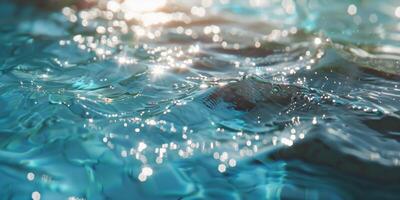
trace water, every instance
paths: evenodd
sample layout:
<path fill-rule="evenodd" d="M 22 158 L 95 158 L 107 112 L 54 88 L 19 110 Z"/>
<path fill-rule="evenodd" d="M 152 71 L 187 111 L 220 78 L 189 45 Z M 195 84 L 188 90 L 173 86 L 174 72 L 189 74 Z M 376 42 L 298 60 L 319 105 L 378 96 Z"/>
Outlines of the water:
<path fill-rule="evenodd" d="M 121 3 L 100 0 L 96 2 L 71 5 L 71 1 L 35 4 L 0 1 L 0 192 L 3 199 L 398 199 L 400 195 L 400 55 L 397 51 L 400 47 L 400 4 L 396 1 L 343 1 L 323 0 L 283 1 L 243 0 L 219 1 L 215 0 L 193 1 L 141 1 L 131 0 Z"/>

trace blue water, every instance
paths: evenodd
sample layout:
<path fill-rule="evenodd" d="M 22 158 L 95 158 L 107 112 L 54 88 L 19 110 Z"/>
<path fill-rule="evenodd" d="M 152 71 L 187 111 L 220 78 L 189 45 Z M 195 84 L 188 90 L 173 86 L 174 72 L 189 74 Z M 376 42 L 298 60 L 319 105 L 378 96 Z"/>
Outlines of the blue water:
<path fill-rule="evenodd" d="M 0 1 L 0 197 L 4 199 L 221 199 L 400 199 L 400 4 L 397 0 L 375 1 L 352 0 L 346 1 L 322 0 L 281 1 L 273 0 L 218 0 L 188 1 L 136 0 L 114 1 L 101 0 L 88 3 L 77 1 Z"/>

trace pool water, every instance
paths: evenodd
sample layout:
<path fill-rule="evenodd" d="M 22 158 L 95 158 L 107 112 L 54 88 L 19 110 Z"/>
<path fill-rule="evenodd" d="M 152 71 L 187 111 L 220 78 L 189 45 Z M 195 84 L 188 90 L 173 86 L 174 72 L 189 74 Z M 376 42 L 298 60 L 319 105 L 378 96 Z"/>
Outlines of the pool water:
<path fill-rule="evenodd" d="M 36 4 L 31 1 L 0 1 L 0 194 L 3 199 L 223 199 L 400 199 L 400 3 L 395 0 L 376 1 L 292 0 L 204 0 L 200 1 L 174 0 L 99 0 L 86 3 L 81 1 L 43 2 Z"/>

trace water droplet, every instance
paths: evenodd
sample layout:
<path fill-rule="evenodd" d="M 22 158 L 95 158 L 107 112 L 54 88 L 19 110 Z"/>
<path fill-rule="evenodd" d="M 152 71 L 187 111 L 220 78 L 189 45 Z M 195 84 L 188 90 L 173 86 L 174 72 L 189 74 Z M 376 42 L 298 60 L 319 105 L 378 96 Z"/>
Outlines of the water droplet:
<path fill-rule="evenodd" d="M 30 171 L 27 175 L 27 179 L 30 181 L 33 181 L 35 178 L 35 174 L 31 172 Z"/>
<path fill-rule="evenodd" d="M 347 9 L 347 13 L 352 16 L 356 14 L 357 12 L 357 8 L 354 4 L 350 4 L 352 5 L 349 5 Z"/>
<path fill-rule="evenodd" d="M 317 118 L 315 117 L 313 117 L 312 124 L 315 125 L 318 123 L 317 120 Z"/>
<path fill-rule="evenodd" d="M 41 199 L 41 195 L 38 191 L 34 191 L 31 196 L 33 200 L 40 200 Z"/>
<path fill-rule="evenodd" d="M 228 163 L 230 167 L 235 167 L 236 165 L 236 160 L 234 159 L 230 159 Z"/>
<path fill-rule="evenodd" d="M 218 170 L 220 173 L 224 173 L 226 170 L 226 165 L 224 164 L 219 164 L 218 166 Z"/>
<path fill-rule="evenodd" d="M 396 8 L 395 11 L 395 16 L 399 18 L 400 18 L 400 6 Z"/>

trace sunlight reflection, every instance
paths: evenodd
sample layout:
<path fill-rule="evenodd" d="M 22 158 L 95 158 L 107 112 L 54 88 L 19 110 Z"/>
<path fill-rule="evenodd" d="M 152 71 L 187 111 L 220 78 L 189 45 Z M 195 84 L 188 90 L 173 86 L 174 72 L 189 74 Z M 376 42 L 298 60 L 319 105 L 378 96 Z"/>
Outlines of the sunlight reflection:
<path fill-rule="evenodd" d="M 121 5 L 121 9 L 125 12 L 133 12 L 140 13 L 154 11 L 166 5 L 167 1 L 165 0 L 125 0 Z"/>
<path fill-rule="evenodd" d="M 164 74 L 165 69 L 164 68 L 163 66 L 157 65 L 158 66 L 154 66 L 151 71 L 151 75 L 152 74 L 157 77 L 158 76 L 162 76 L 160 75 Z"/>

